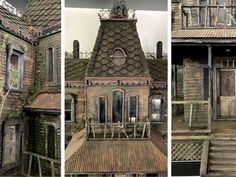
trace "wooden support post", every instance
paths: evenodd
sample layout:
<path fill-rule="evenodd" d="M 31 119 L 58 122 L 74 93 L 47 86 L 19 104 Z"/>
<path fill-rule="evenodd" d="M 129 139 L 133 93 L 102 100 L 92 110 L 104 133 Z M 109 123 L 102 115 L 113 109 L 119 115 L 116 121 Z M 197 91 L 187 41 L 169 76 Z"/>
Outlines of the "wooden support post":
<path fill-rule="evenodd" d="M 52 171 L 52 177 L 55 177 L 55 172 L 54 169 L 55 171 L 54 167 L 54 163 L 55 162 L 51 161 Z"/>
<path fill-rule="evenodd" d="M 208 128 L 211 132 L 211 126 L 212 110 L 212 94 L 213 96 L 212 91 L 213 89 L 212 84 L 213 86 L 212 81 L 213 80 L 212 77 L 213 79 L 212 72 L 212 46 L 208 46 L 208 58 L 209 74 L 209 92 L 208 107 Z"/>
<path fill-rule="evenodd" d="M 207 172 L 208 161 L 209 145 L 209 140 L 204 140 L 203 145 L 202 153 L 201 158 L 200 173 L 200 176 L 206 176 Z"/>
<path fill-rule="evenodd" d="M 33 156 L 31 154 L 30 157 L 28 170 L 28 177 L 29 177 L 31 172 L 32 160 Z"/>
<path fill-rule="evenodd" d="M 148 138 L 151 138 L 151 123 L 149 121 L 148 126 Z"/>
<path fill-rule="evenodd" d="M 190 107 L 190 111 L 189 124 L 189 128 L 193 127 L 192 126 L 193 112 L 193 104 L 191 104 Z"/>
<path fill-rule="evenodd" d="M 41 166 L 41 162 L 39 157 L 37 157 L 39 170 L 39 177 L 42 177 L 42 171 Z"/>

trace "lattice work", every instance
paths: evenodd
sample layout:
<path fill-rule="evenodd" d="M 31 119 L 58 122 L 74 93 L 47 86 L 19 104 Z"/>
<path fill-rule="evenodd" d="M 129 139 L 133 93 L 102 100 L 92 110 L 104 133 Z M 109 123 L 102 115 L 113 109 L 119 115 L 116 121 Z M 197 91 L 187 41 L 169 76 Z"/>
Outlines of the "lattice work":
<path fill-rule="evenodd" d="M 195 160 L 193 161 L 201 160 L 202 146 L 202 144 L 200 143 L 174 143 L 172 146 L 172 160 L 175 161 L 190 161 Z"/>

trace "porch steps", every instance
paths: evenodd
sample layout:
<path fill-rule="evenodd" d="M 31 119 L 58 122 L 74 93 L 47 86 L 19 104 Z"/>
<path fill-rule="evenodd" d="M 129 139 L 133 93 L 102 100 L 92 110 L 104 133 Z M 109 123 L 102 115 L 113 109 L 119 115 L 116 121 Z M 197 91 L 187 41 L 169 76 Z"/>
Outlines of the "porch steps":
<path fill-rule="evenodd" d="M 209 148 L 208 161 L 208 172 L 207 176 L 210 177 L 224 177 L 222 176 L 236 177 L 236 140 L 234 139 L 229 138 L 229 139 L 220 138 L 218 139 L 214 139 L 210 140 Z"/>

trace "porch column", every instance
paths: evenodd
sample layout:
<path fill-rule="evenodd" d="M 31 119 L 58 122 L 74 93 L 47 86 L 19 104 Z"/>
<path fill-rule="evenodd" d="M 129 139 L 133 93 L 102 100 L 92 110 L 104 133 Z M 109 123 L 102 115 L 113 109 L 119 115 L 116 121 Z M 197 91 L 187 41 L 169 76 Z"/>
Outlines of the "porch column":
<path fill-rule="evenodd" d="M 212 112 L 212 87 L 213 84 L 212 83 L 213 78 L 212 75 L 212 46 L 210 45 L 208 45 L 208 58 L 209 74 L 209 92 L 208 105 L 209 103 L 208 108 L 208 129 L 211 130 L 211 126 Z"/>

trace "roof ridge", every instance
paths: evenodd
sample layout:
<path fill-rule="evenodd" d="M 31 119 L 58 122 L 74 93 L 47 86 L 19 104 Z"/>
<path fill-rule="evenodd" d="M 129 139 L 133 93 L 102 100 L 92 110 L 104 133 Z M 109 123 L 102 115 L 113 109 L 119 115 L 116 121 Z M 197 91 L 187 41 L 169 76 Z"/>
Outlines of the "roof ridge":
<path fill-rule="evenodd" d="M 22 13 L 16 8 L 12 5 L 6 1 L 4 0 L 0 0 L 0 6 L 7 10 L 11 13 L 21 18 L 22 17 Z"/>

